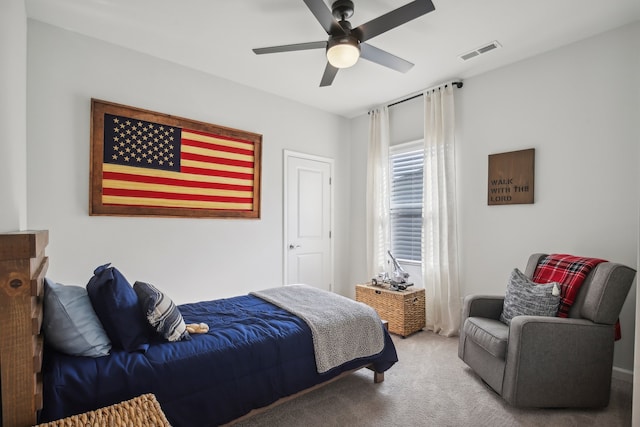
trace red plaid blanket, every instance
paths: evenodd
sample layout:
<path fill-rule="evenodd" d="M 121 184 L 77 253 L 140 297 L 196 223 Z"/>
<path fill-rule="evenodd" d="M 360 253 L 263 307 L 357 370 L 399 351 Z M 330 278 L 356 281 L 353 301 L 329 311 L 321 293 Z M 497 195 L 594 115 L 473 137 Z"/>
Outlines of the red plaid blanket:
<path fill-rule="evenodd" d="M 607 261 L 603 259 L 580 257 L 564 254 L 551 254 L 541 259 L 536 269 L 532 280 L 537 283 L 544 283 L 557 282 L 561 284 L 561 298 L 557 314 L 558 317 L 568 317 L 570 308 L 575 301 L 576 297 L 583 282 L 591 270 L 598 264 Z M 620 339 L 620 327 L 618 321 L 615 330 L 616 334 L 614 339 Z"/>

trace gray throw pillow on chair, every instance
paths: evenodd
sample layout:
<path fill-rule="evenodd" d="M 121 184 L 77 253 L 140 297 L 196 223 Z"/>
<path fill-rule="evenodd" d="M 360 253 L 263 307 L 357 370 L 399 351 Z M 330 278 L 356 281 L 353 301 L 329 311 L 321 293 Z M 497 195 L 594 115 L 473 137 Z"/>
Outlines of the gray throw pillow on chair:
<path fill-rule="evenodd" d="M 503 311 L 500 317 L 500 321 L 509 325 L 513 317 L 520 315 L 549 316 L 549 317 L 556 316 L 561 296 L 560 293 L 560 285 L 554 282 L 546 284 L 538 284 L 532 281 L 517 268 L 512 271 L 509 279 L 503 307 Z"/>

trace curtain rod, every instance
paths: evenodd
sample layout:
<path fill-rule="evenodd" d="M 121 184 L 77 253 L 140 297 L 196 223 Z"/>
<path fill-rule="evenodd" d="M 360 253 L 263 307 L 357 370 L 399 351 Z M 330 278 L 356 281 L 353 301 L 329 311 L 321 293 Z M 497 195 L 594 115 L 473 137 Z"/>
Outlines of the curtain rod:
<path fill-rule="evenodd" d="M 428 89 L 424 91 L 415 95 L 407 97 L 407 98 L 396 101 L 387 105 L 387 107 L 391 107 L 402 103 L 410 100 L 414 99 L 423 95 L 423 93 L 431 89 Z M 463 82 L 461 81 L 455 81 L 450 83 L 458 88 L 462 88 L 463 86 Z M 448 85 L 446 84 L 443 86 L 445 87 Z"/>

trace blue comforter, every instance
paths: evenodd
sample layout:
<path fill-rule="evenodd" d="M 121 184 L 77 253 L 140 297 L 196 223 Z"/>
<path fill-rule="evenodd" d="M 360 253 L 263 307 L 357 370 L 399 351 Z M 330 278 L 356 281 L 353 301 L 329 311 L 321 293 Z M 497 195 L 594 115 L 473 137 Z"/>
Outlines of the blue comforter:
<path fill-rule="evenodd" d="M 348 362 L 323 374 L 317 374 L 311 332 L 305 322 L 290 313 L 254 296 L 246 295 L 232 298 L 188 304 L 178 306 L 186 323 L 207 323 L 210 329 L 207 334 L 193 335 L 191 340 L 171 343 L 157 341 L 151 344 L 146 353 L 130 353 L 113 350 L 111 355 L 99 358 L 69 356 L 46 349 L 43 370 L 43 389 L 44 405 L 39 422 L 50 421 L 117 403 L 145 393 L 154 393 L 173 427 L 215 426 L 226 423 L 255 409 L 268 405 L 279 399 L 335 377 L 342 372 L 372 363 L 378 372 L 384 372 L 397 361 L 396 349 L 385 330 L 385 349 L 376 356 Z"/>

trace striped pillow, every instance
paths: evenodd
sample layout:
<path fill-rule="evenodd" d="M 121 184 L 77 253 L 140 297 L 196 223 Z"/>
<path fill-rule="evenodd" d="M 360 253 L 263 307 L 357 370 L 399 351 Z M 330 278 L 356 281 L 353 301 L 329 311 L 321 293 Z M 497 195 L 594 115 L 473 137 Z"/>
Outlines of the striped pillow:
<path fill-rule="evenodd" d="M 166 340 L 172 342 L 190 338 L 189 334 L 182 316 L 179 310 L 171 299 L 152 285 L 144 282 L 135 281 L 133 288 L 137 295 L 142 309 L 151 327 L 155 330 Z"/>

